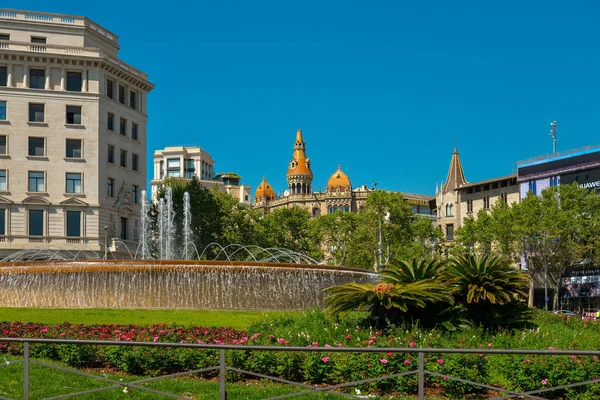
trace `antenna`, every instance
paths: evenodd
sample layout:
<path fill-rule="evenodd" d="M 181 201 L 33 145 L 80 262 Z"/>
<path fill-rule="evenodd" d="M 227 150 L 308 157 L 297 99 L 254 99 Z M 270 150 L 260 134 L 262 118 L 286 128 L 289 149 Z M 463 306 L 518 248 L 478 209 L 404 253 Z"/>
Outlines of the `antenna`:
<path fill-rule="evenodd" d="M 556 149 L 556 137 L 557 123 L 555 119 L 550 125 L 550 135 L 552 136 L 553 142 L 553 154 L 556 154 L 557 150 Z"/>

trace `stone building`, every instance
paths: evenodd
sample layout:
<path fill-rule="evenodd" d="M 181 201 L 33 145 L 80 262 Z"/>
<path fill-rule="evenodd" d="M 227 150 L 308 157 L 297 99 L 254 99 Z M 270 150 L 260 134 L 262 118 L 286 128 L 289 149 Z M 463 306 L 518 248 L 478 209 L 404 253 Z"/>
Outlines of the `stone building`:
<path fill-rule="evenodd" d="M 214 161 L 210 154 L 199 147 L 171 146 L 154 152 L 154 177 L 151 181 L 152 193 L 152 200 L 156 201 L 159 187 L 163 185 L 165 178 L 181 178 L 187 180 L 191 180 L 195 175 L 200 183 L 208 189 L 216 188 L 221 191 L 229 194 L 241 203 L 251 204 L 251 186 L 240 184 L 242 178 L 234 172 L 215 174 L 214 169 Z"/>
<path fill-rule="evenodd" d="M 339 164 L 336 171 L 329 178 L 324 191 L 314 192 L 313 187 L 313 173 L 311 169 L 311 162 L 306 153 L 306 144 L 303 138 L 302 130 L 297 130 L 294 144 L 292 158 L 289 163 L 286 176 L 287 187 L 282 196 L 277 196 L 270 183 L 264 178 L 258 187 L 254 199 L 254 207 L 267 212 L 276 208 L 298 206 L 310 211 L 312 216 L 324 215 L 339 210 L 345 212 L 357 212 L 363 207 L 368 195 L 375 189 L 365 186 L 353 187 L 348 175 L 344 173 Z M 428 217 L 433 221 L 432 207 L 435 203 L 434 197 L 416 194 L 402 193 L 415 212 Z"/>
<path fill-rule="evenodd" d="M 116 35 L 85 17 L 0 9 L 0 257 L 20 250 L 40 248 L 89 251 L 90 255 L 104 257 L 112 238 L 120 240 L 114 256 L 127 254 L 124 244 L 130 249 L 136 249 L 139 223 L 140 193 L 146 183 L 146 143 L 147 95 L 153 88 L 146 74 L 119 59 L 119 43 Z"/>
<path fill-rule="evenodd" d="M 460 158 L 458 150 L 454 148 L 446 180 L 442 185 L 436 187 L 437 225 L 441 227 L 446 241 L 454 241 L 454 231 L 462 226 L 463 219 L 471 216 L 475 219 L 480 210 L 489 210 L 496 201 L 504 201 L 510 204 L 519 201 L 519 188 L 517 184 L 517 175 L 513 174 L 505 176 L 477 182 L 467 182 Z"/>

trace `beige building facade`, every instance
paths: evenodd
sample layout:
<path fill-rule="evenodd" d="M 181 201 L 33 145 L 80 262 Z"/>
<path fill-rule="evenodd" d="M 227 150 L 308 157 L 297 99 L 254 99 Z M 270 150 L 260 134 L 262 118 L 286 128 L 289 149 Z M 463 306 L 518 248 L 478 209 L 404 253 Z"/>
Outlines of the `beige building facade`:
<path fill-rule="evenodd" d="M 146 74 L 118 59 L 118 37 L 85 17 L 0 9 L 0 257 L 22 250 L 39 248 L 88 252 L 92 256 L 120 257 L 137 248 L 141 191 L 146 185 L 146 151 L 147 95 L 153 88 Z M 112 238 L 116 238 L 118 244 L 107 254 Z"/>
<path fill-rule="evenodd" d="M 363 208 L 369 194 L 375 189 L 364 186 L 352 187 L 349 176 L 343 172 L 339 164 L 334 173 L 329 178 L 325 187 L 325 191 L 319 192 L 313 191 L 313 174 L 311 168 L 311 162 L 306 153 L 306 144 L 303 138 L 303 130 L 298 130 L 294 141 L 292 158 L 289 162 L 286 176 L 287 187 L 282 196 L 277 196 L 271 185 L 264 177 L 258 187 L 254 197 L 254 207 L 267 212 L 279 208 L 296 206 L 307 209 L 312 216 L 325 215 L 336 211 L 351 212 L 358 212 Z M 435 198 L 430 196 L 406 193 L 402 193 L 414 212 L 428 217 L 434 222 L 435 218 L 432 212 L 432 207 L 435 203 Z"/>
<path fill-rule="evenodd" d="M 199 147 L 171 146 L 161 150 L 156 150 L 153 155 L 154 161 L 153 165 L 154 177 L 151 181 L 153 202 L 157 200 L 158 190 L 164 184 L 164 180 L 170 178 L 177 178 L 190 180 L 195 176 L 203 186 L 209 189 L 216 188 L 221 191 L 229 194 L 241 203 L 251 205 L 251 187 L 240 183 L 242 178 L 238 175 L 234 173 L 223 173 L 215 174 L 214 166 L 215 162 L 209 153 Z"/>
<path fill-rule="evenodd" d="M 509 175 L 484 181 L 470 183 L 466 180 L 458 150 L 455 149 L 452 156 L 446 180 L 440 186 L 436 186 L 436 203 L 437 225 L 443 230 L 445 241 L 450 242 L 454 240 L 454 232 L 461 227 L 464 219 L 470 217 L 476 218 L 479 210 L 488 210 L 498 201 L 503 201 L 509 204 L 520 201 L 519 188 L 516 174 Z"/>

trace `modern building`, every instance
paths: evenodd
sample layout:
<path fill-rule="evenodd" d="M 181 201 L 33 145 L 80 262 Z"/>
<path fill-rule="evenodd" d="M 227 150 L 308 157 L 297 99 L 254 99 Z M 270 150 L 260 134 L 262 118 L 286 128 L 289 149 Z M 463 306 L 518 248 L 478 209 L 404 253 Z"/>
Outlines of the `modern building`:
<path fill-rule="evenodd" d="M 178 178 L 190 180 L 195 176 L 203 186 L 209 189 L 216 188 L 221 191 L 229 194 L 241 203 L 247 204 L 251 204 L 251 186 L 240 184 L 242 177 L 232 172 L 215 174 L 214 169 L 215 162 L 209 153 L 199 147 L 171 146 L 154 152 L 154 177 L 151 182 L 152 190 L 152 198 L 154 202 L 157 198 L 158 190 L 164 183 L 164 180 L 168 178 Z"/>
<path fill-rule="evenodd" d="M 277 196 L 271 185 L 267 181 L 265 177 L 259 185 L 254 198 L 254 206 L 264 212 L 283 207 L 299 206 L 310 211 L 312 216 L 324 215 L 339 210 L 345 212 L 357 212 L 363 207 L 368 196 L 375 189 L 364 186 L 353 187 L 348 175 L 344 173 L 339 165 L 334 173 L 330 177 L 325 187 L 325 191 L 313 191 L 313 173 L 311 169 L 311 162 L 306 153 L 306 144 L 303 138 L 303 130 L 297 130 L 294 144 L 292 157 L 288 165 L 286 177 L 287 187 L 282 196 Z M 416 194 L 402 193 L 415 212 L 434 220 L 431 206 L 435 204 L 434 197 Z"/>
<path fill-rule="evenodd" d="M 591 146 L 581 149 L 576 149 L 518 162 L 517 165 L 517 177 L 520 189 L 521 198 L 525 197 L 529 191 L 537 195 L 541 194 L 543 189 L 561 184 L 570 184 L 576 181 L 580 187 L 586 188 L 600 192 L 600 146 Z"/>
<path fill-rule="evenodd" d="M 92 255 L 105 256 L 112 237 L 119 240 L 114 256 L 127 254 L 124 244 L 130 249 L 136 249 L 139 229 L 140 192 L 146 183 L 146 149 L 147 95 L 153 88 L 146 74 L 120 60 L 118 36 L 85 17 L 4 9 L 0 9 L 0 257 L 22 250 L 43 248 L 85 251 Z"/>
<path fill-rule="evenodd" d="M 452 156 L 446 180 L 440 186 L 436 186 L 437 225 L 441 227 L 446 241 L 454 240 L 454 231 L 461 227 L 464 219 L 470 217 L 476 218 L 480 210 L 488 210 L 498 201 L 503 201 L 511 204 L 519 201 L 519 193 L 516 174 L 509 175 L 473 183 L 467 182 L 458 151 L 456 148 Z"/>

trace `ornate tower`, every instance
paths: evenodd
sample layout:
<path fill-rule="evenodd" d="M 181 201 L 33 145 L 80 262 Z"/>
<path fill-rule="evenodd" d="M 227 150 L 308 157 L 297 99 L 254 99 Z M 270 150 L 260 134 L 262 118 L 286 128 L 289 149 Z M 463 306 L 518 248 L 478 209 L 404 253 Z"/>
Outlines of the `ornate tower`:
<path fill-rule="evenodd" d="M 464 173 L 458 150 L 454 149 L 445 183 L 438 189 L 436 184 L 436 195 L 437 217 L 438 224 L 443 230 L 446 240 L 450 241 L 454 240 L 454 231 L 461 226 L 462 218 L 460 207 L 459 188 L 467 182 Z"/>
<path fill-rule="evenodd" d="M 286 176 L 288 183 L 288 190 L 290 195 L 303 194 L 312 194 L 312 186 L 313 174 L 310 168 L 310 159 L 306 157 L 306 146 L 302 136 L 302 130 L 298 129 L 296 136 L 296 140 L 294 143 L 294 150 L 292 159 L 289 164 L 288 171 Z"/>

